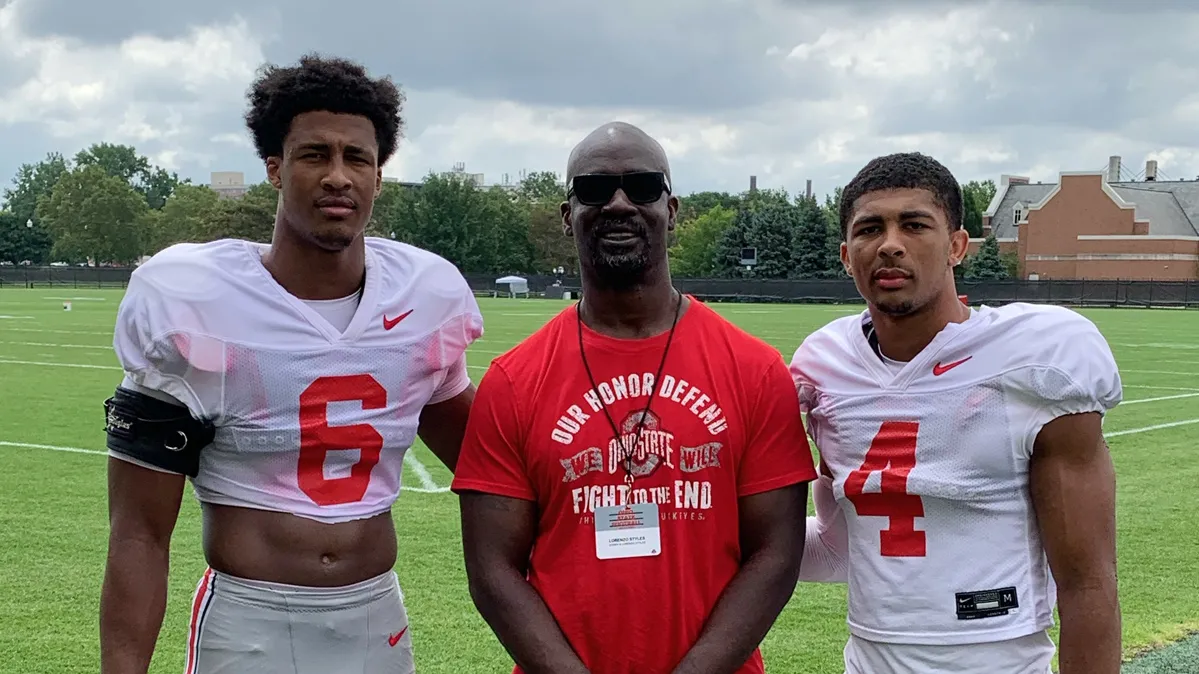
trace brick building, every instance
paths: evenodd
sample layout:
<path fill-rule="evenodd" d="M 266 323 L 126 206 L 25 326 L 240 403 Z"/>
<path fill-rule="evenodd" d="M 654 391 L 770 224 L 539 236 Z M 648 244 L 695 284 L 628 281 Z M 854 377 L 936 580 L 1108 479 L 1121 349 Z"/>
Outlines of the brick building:
<path fill-rule="evenodd" d="M 1020 279 L 1077 278 L 1096 279 L 1199 280 L 1199 181 L 1157 181 L 1156 161 L 1147 161 L 1143 181 L 1121 181 L 1121 157 L 1111 157 L 1107 172 L 1061 172 L 1057 183 L 1030 183 L 1027 177 L 1002 175 L 996 194 L 983 216 L 984 236 L 994 233 L 1003 253 L 1017 253 Z M 971 253 L 977 250 L 983 239 L 971 239 Z"/>

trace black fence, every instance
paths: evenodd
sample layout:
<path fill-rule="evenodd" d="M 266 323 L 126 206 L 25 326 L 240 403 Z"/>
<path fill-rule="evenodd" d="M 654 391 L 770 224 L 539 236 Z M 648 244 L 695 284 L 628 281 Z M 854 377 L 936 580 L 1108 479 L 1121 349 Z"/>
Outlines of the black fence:
<path fill-rule="evenodd" d="M 1199 281 L 1079 280 L 998 281 L 957 281 L 959 293 L 967 295 L 970 303 L 996 305 L 1019 301 L 1079 306 L 1199 307 Z M 851 280 L 693 279 L 675 278 L 675 285 L 681 290 L 709 302 L 780 303 L 862 303 L 861 297 Z M 578 278 L 564 277 L 556 288 L 557 276 L 526 276 L 530 293 L 561 297 L 560 291 L 569 291 L 574 298 L 581 289 Z M 495 284 L 496 276 L 471 274 L 466 277 L 475 292 L 505 294 L 508 287 Z"/>
<path fill-rule="evenodd" d="M 1075 280 L 1029 280 L 973 282 L 958 281 L 959 292 L 967 296 L 972 304 L 983 303 L 995 305 L 1018 301 L 1079 306 L 1199 307 L 1199 281 Z M 860 303 L 861 299 L 851 280 L 683 279 L 674 281 L 680 289 L 708 302 L 783 303 Z M 26 287 L 123 288 L 127 283 L 132 269 L 115 267 L 22 267 L 0 266 L 0 287 Z M 532 296 L 562 297 L 566 291 L 576 298 L 580 290 L 579 278 L 548 275 L 521 275 L 526 281 Z M 479 294 L 507 294 L 508 288 L 496 283 L 497 274 L 466 274 L 470 286 Z"/>
<path fill-rule="evenodd" d="M 9 287 L 27 287 L 122 288 L 127 285 L 132 269 L 127 267 L 47 266 L 43 267 L 21 266 L 0 266 L 0 288 Z"/>

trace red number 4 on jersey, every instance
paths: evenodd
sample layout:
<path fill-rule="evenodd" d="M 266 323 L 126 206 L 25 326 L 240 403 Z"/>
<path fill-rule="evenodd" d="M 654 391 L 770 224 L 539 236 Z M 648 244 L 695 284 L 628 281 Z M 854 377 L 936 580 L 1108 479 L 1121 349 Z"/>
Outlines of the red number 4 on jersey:
<path fill-rule="evenodd" d="M 919 422 L 890 421 L 884 422 L 874 438 L 861 466 L 849 474 L 845 483 L 846 498 L 852 502 L 859 516 L 889 517 L 889 526 L 881 532 L 880 548 L 882 556 L 903 557 L 922 557 L 926 555 L 926 532 L 915 529 L 915 518 L 924 516 L 923 502 L 920 496 L 907 493 L 908 475 L 915 466 Z M 881 471 L 881 491 L 868 493 L 863 491 L 868 478 L 874 471 Z"/>

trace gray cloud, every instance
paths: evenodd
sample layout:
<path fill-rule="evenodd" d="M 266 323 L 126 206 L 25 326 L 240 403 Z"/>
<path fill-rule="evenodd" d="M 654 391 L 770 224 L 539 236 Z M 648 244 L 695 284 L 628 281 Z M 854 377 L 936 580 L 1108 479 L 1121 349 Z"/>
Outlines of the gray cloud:
<path fill-rule="evenodd" d="M 258 11 L 248 5 L 230 0 L 211 0 L 207 2 L 172 3 L 155 0 L 115 0 L 103 2 L 80 2 L 76 0 L 40 0 L 35 3 L 27 3 L 22 7 L 21 26 L 31 36 L 54 36 L 70 38 L 93 44 L 117 44 L 133 35 L 152 35 L 164 38 L 172 38 L 183 34 L 193 25 L 225 20 L 236 10 L 244 15 Z"/>
<path fill-rule="evenodd" d="M 293 62 L 303 51 L 318 50 L 357 58 L 415 90 L 447 90 L 483 98 L 512 99 L 538 104 L 583 106 L 606 105 L 720 109 L 752 105 L 775 94 L 786 81 L 762 65 L 765 39 L 774 31 L 738 2 L 689 3 L 675 0 L 650 4 L 634 0 L 615 0 L 604 3 L 562 3 L 540 0 L 511 4 L 466 0 L 339 3 L 333 16 L 325 0 L 268 0 L 249 6 L 230 0 L 170 5 L 147 0 L 118 0 L 80 5 L 72 0 L 42 0 L 25 11 L 23 25 L 31 34 L 68 36 L 89 43 L 114 44 L 134 33 L 170 38 L 183 34 L 189 25 L 243 15 L 255 26 L 284 37 L 266 46 L 269 60 Z M 820 82 L 803 76 L 794 83 L 820 96 Z M 344 19 L 344 30 L 330 30 Z"/>

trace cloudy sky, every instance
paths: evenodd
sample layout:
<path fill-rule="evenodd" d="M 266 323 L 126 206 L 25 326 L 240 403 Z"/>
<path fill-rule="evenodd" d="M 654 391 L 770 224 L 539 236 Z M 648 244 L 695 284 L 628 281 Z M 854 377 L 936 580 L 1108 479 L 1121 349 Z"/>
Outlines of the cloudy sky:
<path fill-rule="evenodd" d="M 203 0 L 0 0 L 0 182 L 7 183 L 20 163 L 38 161 L 50 150 L 70 155 L 96 141 L 133 144 L 156 163 L 203 184 L 215 170 L 245 171 L 248 182 L 266 177 L 242 125 L 246 89 L 262 62 L 291 63 L 308 50 L 350 57 L 395 80 L 407 94 L 405 140 L 384 174 L 411 181 L 461 162 L 493 184 L 526 170 L 563 170 L 570 146 L 604 121 L 619 119 L 639 124 L 666 146 L 680 193 L 708 189 L 741 191 L 755 173 L 760 186 L 802 191 L 809 177 L 820 195 L 845 182 L 872 156 L 913 148 L 939 157 L 964 181 L 1014 173 L 1052 182 L 1060 170 L 1099 170 L 1114 153 L 1122 156 L 1129 178 L 1142 172 L 1146 158 L 1159 161 L 1159 179 L 1194 179 L 1199 172 L 1199 5 L 1186 0 L 1149 2 L 1007 1 L 607 0 L 603 2 L 416 0 Z"/>

